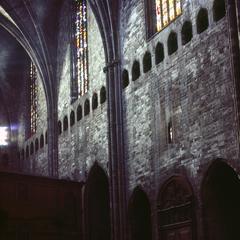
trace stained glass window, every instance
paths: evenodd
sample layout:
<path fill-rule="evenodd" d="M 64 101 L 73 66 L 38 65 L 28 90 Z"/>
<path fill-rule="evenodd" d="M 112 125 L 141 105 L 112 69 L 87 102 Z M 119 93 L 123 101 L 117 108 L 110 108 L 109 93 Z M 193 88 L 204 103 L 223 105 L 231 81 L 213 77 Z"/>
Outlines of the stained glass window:
<path fill-rule="evenodd" d="M 74 69 L 75 73 L 74 74 L 77 84 L 78 91 L 78 95 L 81 96 L 85 94 L 88 90 L 89 85 L 88 72 L 88 38 L 87 33 L 88 35 L 87 16 L 87 5 L 86 0 L 74 0 L 74 8 L 75 13 L 74 20 L 74 27 L 75 31 L 74 34 L 75 54 Z"/>
<path fill-rule="evenodd" d="M 169 20 L 173 20 L 175 17 L 175 11 L 174 6 L 175 0 L 169 0 Z"/>
<path fill-rule="evenodd" d="M 156 16 L 156 27 L 157 31 L 160 31 L 178 16 L 182 13 L 181 4 L 181 0 L 155 0 Z"/>
<path fill-rule="evenodd" d="M 169 21 L 168 16 L 168 0 L 162 0 L 162 12 L 163 22 L 163 26 L 166 26 L 167 25 Z"/>
<path fill-rule="evenodd" d="M 157 31 L 160 31 L 162 27 L 162 21 L 161 6 L 161 0 L 156 0 L 156 19 L 157 27 Z"/>
<path fill-rule="evenodd" d="M 31 134 L 32 136 L 35 132 L 36 134 L 37 124 L 37 103 L 38 105 L 37 98 L 37 94 L 38 90 L 37 85 L 37 72 L 36 67 L 31 61 L 30 68 L 30 128 Z"/>

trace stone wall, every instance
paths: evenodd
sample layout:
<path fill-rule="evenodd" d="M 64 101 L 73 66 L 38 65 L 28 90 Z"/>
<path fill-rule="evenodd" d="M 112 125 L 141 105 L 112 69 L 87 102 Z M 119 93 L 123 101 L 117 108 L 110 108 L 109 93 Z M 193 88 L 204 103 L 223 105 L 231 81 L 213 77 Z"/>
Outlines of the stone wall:
<path fill-rule="evenodd" d="M 228 25 L 226 17 L 214 23 L 212 9 L 213 1 L 183 1 L 183 13 L 167 27 L 147 41 L 146 36 L 144 6 L 144 0 L 140 1 L 124 1 L 121 12 L 121 20 L 122 24 L 121 31 L 122 59 L 122 69 L 128 70 L 130 83 L 123 91 L 124 122 L 125 149 L 127 176 L 127 194 L 129 198 L 136 185 L 141 185 L 150 197 L 151 201 L 156 199 L 159 188 L 166 179 L 174 174 L 181 173 L 187 176 L 195 188 L 197 197 L 199 195 L 200 185 L 207 166 L 216 158 L 223 158 L 236 165 L 238 151 L 234 105 L 234 91 L 231 73 L 229 41 L 228 36 Z M 198 35 L 196 28 L 196 18 L 201 7 L 208 9 L 209 28 Z M 189 43 L 183 45 L 181 35 L 182 26 L 186 20 L 191 21 L 193 29 L 193 37 Z M 168 53 L 167 39 L 172 30 L 177 33 L 178 45 L 178 50 L 170 56 Z M 155 51 L 158 41 L 164 45 L 164 59 L 160 64 L 155 64 Z M 143 73 L 143 57 L 146 51 L 151 52 L 152 68 L 148 73 Z M 139 79 L 132 81 L 131 73 L 134 60 L 139 61 L 141 74 Z M 172 120 L 173 134 L 173 143 L 168 143 L 168 122 Z"/>
<path fill-rule="evenodd" d="M 70 66 L 71 62 L 71 41 L 69 32 L 71 24 L 70 12 L 71 8 L 69 5 L 70 1 L 65 1 L 60 15 L 58 51 L 58 74 L 59 84 L 58 107 L 58 118 L 61 123 L 63 132 L 59 136 L 59 176 L 65 178 L 69 178 L 77 180 L 81 180 L 85 179 L 87 173 L 95 161 L 96 161 L 107 170 L 108 154 L 108 142 L 107 138 L 108 134 L 107 113 L 107 103 L 100 104 L 100 91 L 103 85 L 106 87 L 106 79 L 102 69 L 105 65 L 105 62 L 103 46 L 99 30 L 94 16 L 89 6 L 88 9 L 88 40 L 89 74 L 89 91 L 83 96 L 79 97 L 76 101 L 71 104 L 71 70 Z M 84 104 L 86 99 L 89 99 L 90 103 L 90 113 L 84 117 Z M 98 96 L 98 106 L 94 111 L 92 108 L 92 97 L 95 92 Z M 77 109 L 80 104 L 82 108 L 82 119 L 77 122 Z M 73 110 L 75 114 L 75 124 L 70 127 L 70 115 Z M 68 119 L 68 128 L 65 132 L 63 129 L 63 120 L 66 115 Z"/>
<path fill-rule="evenodd" d="M 21 123 L 20 127 L 23 134 L 19 134 L 19 136 L 25 136 L 25 139 L 19 139 L 19 146 L 20 150 L 21 158 L 20 168 L 23 168 L 23 171 L 38 175 L 43 175 L 48 176 L 48 158 L 47 141 L 46 137 L 47 127 L 47 108 L 45 92 L 43 86 L 43 84 L 40 78 L 39 73 L 37 76 L 37 102 L 38 100 L 37 108 L 37 112 L 38 116 L 37 119 L 37 129 L 35 134 L 28 138 L 23 132 L 30 128 L 30 121 L 29 117 L 25 118 L 23 116 L 19 117 L 25 119 Z M 29 102 L 28 104 L 25 98 L 26 103 L 24 112 L 29 112 Z M 32 155 L 30 149 L 33 143 L 34 149 Z M 29 94 L 25 91 L 24 97 L 26 98 Z M 29 157 L 27 157 L 27 146 L 29 150 Z M 23 157 L 22 150 L 24 150 L 24 155 Z M 42 143 L 41 137 L 43 140 L 43 145 Z"/>

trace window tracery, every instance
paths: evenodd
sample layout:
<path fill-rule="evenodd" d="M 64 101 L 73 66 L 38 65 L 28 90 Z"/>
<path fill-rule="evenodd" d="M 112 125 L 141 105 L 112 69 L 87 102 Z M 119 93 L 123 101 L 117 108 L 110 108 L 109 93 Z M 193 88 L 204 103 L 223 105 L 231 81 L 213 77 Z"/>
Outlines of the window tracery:
<path fill-rule="evenodd" d="M 155 0 L 156 18 L 156 27 L 158 33 L 160 31 L 165 27 L 178 16 L 182 13 L 181 2 L 181 0 Z"/>
<path fill-rule="evenodd" d="M 74 0 L 74 36 L 73 34 L 74 42 L 74 50 L 73 77 L 76 83 L 77 87 L 78 97 L 83 95 L 87 92 L 89 87 L 88 66 L 88 38 L 87 9 L 87 4 L 86 0 Z"/>
<path fill-rule="evenodd" d="M 38 95 L 37 78 L 37 72 L 36 67 L 33 62 L 31 62 L 30 67 L 30 129 L 31 135 L 35 134 L 37 129 L 37 120 L 38 116 L 37 111 L 38 100 L 37 95 Z"/>

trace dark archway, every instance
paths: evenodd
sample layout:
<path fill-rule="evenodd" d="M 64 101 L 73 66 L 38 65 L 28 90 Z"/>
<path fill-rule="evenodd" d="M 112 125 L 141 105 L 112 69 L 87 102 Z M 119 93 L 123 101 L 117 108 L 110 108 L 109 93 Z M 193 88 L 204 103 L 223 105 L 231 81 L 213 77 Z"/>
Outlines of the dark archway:
<path fill-rule="evenodd" d="M 90 172 L 87 180 L 85 196 L 86 218 L 87 240 L 111 240 L 110 219 L 110 214 L 109 191 L 109 186 L 108 179 L 104 171 L 96 164 L 92 168 Z"/>
<path fill-rule="evenodd" d="M 40 148 L 43 148 L 44 144 L 44 138 L 43 134 L 41 134 L 40 139 Z"/>
<path fill-rule="evenodd" d="M 199 34 L 205 31 L 208 27 L 209 26 L 208 13 L 207 9 L 203 8 L 199 10 L 197 17 L 197 33 Z"/>
<path fill-rule="evenodd" d="M 218 21 L 223 18 L 226 14 L 226 12 L 225 1 L 223 0 L 215 0 L 213 6 L 213 17 L 214 21 Z"/>
<path fill-rule="evenodd" d="M 160 190 L 158 198 L 158 227 L 159 239 L 163 240 L 176 239 L 193 240 L 195 231 L 194 230 L 194 216 L 193 199 L 193 195 L 191 187 L 185 178 L 181 176 L 174 176 L 167 180 Z"/>
<path fill-rule="evenodd" d="M 129 84 L 129 75 L 127 70 L 125 68 L 122 73 L 122 86 L 124 90 Z"/>
<path fill-rule="evenodd" d="M 182 44 L 184 45 L 191 41 L 192 37 L 193 37 L 192 30 L 192 23 L 190 21 L 186 21 L 183 25 L 181 35 L 182 33 Z"/>
<path fill-rule="evenodd" d="M 130 200 L 129 209 L 130 232 L 130 239 L 133 240 L 150 240 L 152 239 L 151 226 L 151 209 L 150 204 L 148 198 L 146 194 L 141 188 L 137 187 L 134 191 Z"/>
<path fill-rule="evenodd" d="M 35 143 L 35 152 L 37 152 L 39 148 L 39 142 L 38 138 L 36 138 Z"/>
<path fill-rule="evenodd" d="M 202 187 L 203 215 L 205 227 L 205 233 L 206 235 L 204 239 L 209 240 L 225 240 L 240 239 L 239 223 L 240 209 L 240 182 L 236 173 L 232 168 L 221 160 L 217 160 L 212 164 L 208 170 L 203 182 Z"/>
<path fill-rule="evenodd" d="M 75 123 L 75 112 L 72 110 L 70 114 L 70 126 L 73 126 Z"/>
<path fill-rule="evenodd" d="M 80 105 L 78 105 L 77 110 L 77 121 L 80 121 L 82 118 L 82 106 Z"/>
<path fill-rule="evenodd" d="M 156 46 L 155 53 L 155 61 L 156 65 L 163 61 L 164 59 L 164 47 L 162 43 L 158 42 Z"/>
<path fill-rule="evenodd" d="M 31 142 L 30 147 L 30 154 L 31 156 L 34 152 L 34 146 L 33 142 Z"/>
<path fill-rule="evenodd" d="M 95 110 L 98 106 L 98 97 L 97 93 L 94 93 L 92 97 L 92 110 Z"/>
<path fill-rule="evenodd" d="M 62 124 L 60 120 L 58 122 L 58 134 L 61 135 L 62 131 Z"/>
<path fill-rule="evenodd" d="M 65 132 L 68 128 L 68 117 L 66 116 L 64 116 L 63 123 L 63 129 Z"/>
<path fill-rule="evenodd" d="M 171 32 L 169 35 L 167 43 L 168 45 L 168 54 L 171 55 L 178 50 L 178 46 L 177 35 L 175 32 Z"/>
<path fill-rule="evenodd" d="M 90 112 L 90 103 L 88 99 L 86 99 L 84 105 L 84 116 L 87 116 Z"/>
<path fill-rule="evenodd" d="M 46 129 L 45 134 L 45 143 L 47 146 L 48 142 L 48 131 Z"/>
<path fill-rule="evenodd" d="M 26 159 L 30 158 L 29 157 L 29 146 L 27 144 L 26 151 Z"/>
<path fill-rule="evenodd" d="M 132 67 L 132 81 L 133 81 L 137 80 L 140 76 L 140 65 L 138 61 L 136 60 L 135 60 Z"/>
<path fill-rule="evenodd" d="M 151 53 L 147 51 L 144 55 L 143 60 L 143 72 L 146 73 L 151 70 L 152 66 L 152 64 Z"/>
<path fill-rule="evenodd" d="M 107 95 L 106 90 L 106 89 L 103 85 L 100 91 L 100 103 L 102 104 L 106 102 L 106 100 L 107 96 L 105 95 Z"/>

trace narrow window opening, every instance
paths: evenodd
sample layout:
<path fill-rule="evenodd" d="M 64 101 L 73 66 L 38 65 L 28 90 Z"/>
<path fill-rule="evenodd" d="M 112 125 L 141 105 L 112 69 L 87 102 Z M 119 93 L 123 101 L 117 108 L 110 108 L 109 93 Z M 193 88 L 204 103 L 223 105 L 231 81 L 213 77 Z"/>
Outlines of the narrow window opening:
<path fill-rule="evenodd" d="M 77 109 L 77 121 L 80 121 L 82 118 L 82 107 L 80 104 Z"/>
<path fill-rule="evenodd" d="M 173 132 L 172 121 L 170 120 L 168 124 L 168 142 L 169 144 L 173 143 Z"/>
<path fill-rule="evenodd" d="M 38 94 L 37 77 L 37 70 L 35 65 L 31 61 L 30 68 L 30 134 L 31 136 L 36 133 L 37 127 L 37 120 L 38 116 L 37 112 L 38 98 Z"/>
<path fill-rule="evenodd" d="M 35 141 L 35 152 L 37 152 L 39 148 L 39 142 L 38 137 Z"/>
<path fill-rule="evenodd" d="M 175 32 L 171 32 L 169 35 L 168 40 L 168 54 L 171 55 L 178 50 L 177 34 Z"/>
<path fill-rule="evenodd" d="M 22 158 L 23 160 L 25 156 L 24 152 L 24 150 L 23 148 L 21 154 Z"/>
<path fill-rule="evenodd" d="M 122 75 L 123 89 L 125 89 L 129 84 L 129 75 L 127 70 L 125 68 L 122 73 Z"/>
<path fill-rule="evenodd" d="M 30 154 L 31 156 L 34 152 L 34 146 L 33 142 L 31 142 L 30 147 Z"/>
<path fill-rule="evenodd" d="M 41 134 L 40 139 L 40 148 L 43 148 L 44 144 L 44 138 L 43 134 Z"/>
<path fill-rule="evenodd" d="M 225 1 L 223 0 L 215 0 L 213 6 L 213 15 L 214 21 L 218 21 L 223 18 L 226 14 Z"/>
<path fill-rule="evenodd" d="M 209 24 L 208 17 L 208 13 L 207 9 L 202 8 L 201 10 L 200 8 L 197 18 L 197 33 L 199 34 L 203 32 L 208 28 Z"/>
<path fill-rule="evenodd" d="M 69 117 L 65 116 L 63 122 L 63 129 L 65 132 L 68 128 L 68 118 Z"/>
<path fill-rule="evenodd" d="M 106 88 L 103 86 L 100 91 L 100 102 L 101 104 L 105 103 L 106 99 Z"/>
<path fill-rule="evenodd" d="M 95 110 L 98 106 L 98 98 L 97 93 L 94 93 L 92 99 L 92 109 Z"/>
<path fill-rule="evenodd" d="M 134 61 L 132 68 L 132 81 L 133 81 L 137 80 L 140 76 L 140 65 L 138 61 Z"/>
<path fill-rule="evenodd" d="M 48 131 L 46 129 L 45 136 L 45 143 L 47 146 L 48 142 Z"/>
<path fill-rule="evenodd" d="M 150 52 L 146 52 L 144 55 L 143 60 L 143 72 L 146 73 L 151 70 L 152 66 L 152 63 L 151 56 Z"/>
<path fill-rule="evenodd" d="M 70 114 L 70 126 L 73 126 L 75 123 L 75 112 L 72 110 Z"/>
<path fill-rule="evenodd" d="M 157 43 L 157 45 L 155 51 L 155 63 L 157 64 L 161 63 L 164 59 L 164 48 L 162 43 Z"/>
<path fill-rule="evenodd" d="M 79 96 L 83 96 L 87 92 L 89 87 L 88 64 L 88 27 L 87 18 L 88 14 L 87 9 L 87 0 L 74 0 L 74 16 L 73 23 L 74 21 L 73 42 L 74 44 L 73 49 L 74 55 L 73 53 L 74 60 L 73 69 L 73 73 L 72 94 L 76 99 L 76 87 Z"/>
<path fill-rule="evenodd" d="M 26 149 L 26 158 L 29 158 L 29 146 L 27 146 Z"/>
<path fill-rule="evenodd" d="M 58 122 L 58 134 L 61 135 L 62 131 L 62 124 L 60 120 Z"/>
<path fill-rule="evenodd" d="M 192 37 L 193 37 L 192 30 L 192 26 L 191 22 L 187 21 L 183 24 L 182 31 L 182 44 L 184 45 L 191 41 Z"/>
<path fill-rule="evenodd" d="M 84 116 L 87 116 L 90 112 L 90 104 L 88 99 L 86 99 L 84 105 Z"/>

